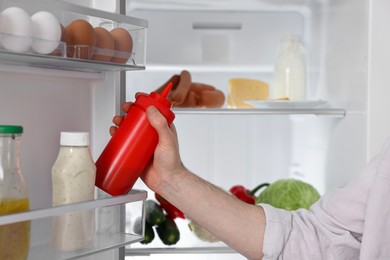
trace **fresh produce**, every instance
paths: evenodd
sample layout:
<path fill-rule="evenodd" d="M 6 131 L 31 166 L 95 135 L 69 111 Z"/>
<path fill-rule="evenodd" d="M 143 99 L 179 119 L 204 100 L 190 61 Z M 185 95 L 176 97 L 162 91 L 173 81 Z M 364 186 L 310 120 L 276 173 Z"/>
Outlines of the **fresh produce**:
<path fill-rule="evenodd" d="M 155 225 L 159 225 L 165 222 L 166 221 L 166 217 L 161 206 L 155 201 L 153 200 L 146 200 L 145 205 L 145 207 L 146 221 L 153 226 Z"/>
<path fill-rule="evenodd" d="M 144 239 L 144 240 L 140 242 L 143 244 L 147 244 L 151 243 L 154 239 L 155 238 L 155 234 L 153 228 L 153 226 L 147 222 L 145 222 Z"/>
<path fill-rule="evenodd" d="M 155 193 L 155 197 L 160 204 L 163 209 L 164 209 L 168 216 L 174 219 L 176 218 L 180 218 L 185 219 L 183 212 L 178 209 L 173 205 L 157 193 Z"/>
<path fill-rule="evenodd" d="M 188 225 L 190 229 L 195 235 L 197 237 L 201 240 L 204 241 L 213 243 L 214 242 L 219 242 L 220 240 L 201 226 L 196 222 L 194 220 L 190 220 L 189 224 Z"/>
<path fill-rule="evenodd" d="M 155 196 L 158 201 L 150 200 L 145 200 L 145 221 L 144 240 L 139 243 L 145 244 L 149 244 L 154 240 L 156 231 L 161 241 L 166 245 L 174 245 L 179 241 L 180 237 L 180 233 L 174 219 L 177 217 L 181 217 L 184 218 L 184 214 L 178 210 L 171 204 L 160 196 L 161 195 L 156 194 Z M 136 220 L 134 231 L 138 234 L 140 234 L 142 230 L 142 218 Z M 174 211 L 175 208 L 178 211 Z M 162 207 L 164 204 L 165 208 Z"/>
<path fill-rule="evenodd" d="M 320 198 L 320 196 L 316 189 L 311 185 L 302 181 L 295 179 L 289 178 L 291 179 L 281 179 L 274 182 L 263 191 L 260 194 L 256 199 L 256 203 L 264 203 L 269 204 L 275 207 L 280 208 L 287 210 L 295 210 L 300 208 L 304 208 L 309 209 L 310 206 Z"/>
<path fill-rule="evenodd" d="M 180 233 L 178 228 L 175 222 L 171 217 L 167 216 L 166 217 L 166 221 L 161 224 L 157 226 L 156 230 L 158 235 L 162 242 L 166 245 L 173 245 L 177 243 L 179 241 L 180 237 Z"/>
<path fill-rule="evenodd" d="M 148 244 L 152 242 L 154 240 L 155 236 L 154 230 L 152 225 L 145 221 L 144 238 L 144 240 L 139 243 L 144 244 Z M 138 218 L 135 223 L 134 229 L 135 233 L 140 234 L 141 234 L 142 230 L 142 218 Z"/>
<path fill-rule="evenodd" d="M 269 183 L 264 183 L 259 185 L 252 190 L 249 190 L 244 187 L 245 186 L 240 185 L 236 185 L 231 188 L 230 189 L 229 191 L 236 197 L 242 201 L 243 201 L 250 204 L 255 204 L 256 200 L 256 198 L 254 194 L 259 190 L 264 187 L 269 186 Z"/>

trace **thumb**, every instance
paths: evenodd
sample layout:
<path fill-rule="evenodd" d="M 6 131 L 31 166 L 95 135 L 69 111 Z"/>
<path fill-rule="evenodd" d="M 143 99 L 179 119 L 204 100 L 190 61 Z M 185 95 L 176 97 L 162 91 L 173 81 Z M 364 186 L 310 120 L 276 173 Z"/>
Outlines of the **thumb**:
<path fill-rule="evenodd" d="M 171 133 L 170 134 L 170 129 L 167 122 L 166 118 L 160 113 L 156 107 L 152 106 L 151 106 L 146 109 L 146 111 L 147 117 L 149 122 L 152 126 L 157 132 L 160 140 L 166 140 Z"/>

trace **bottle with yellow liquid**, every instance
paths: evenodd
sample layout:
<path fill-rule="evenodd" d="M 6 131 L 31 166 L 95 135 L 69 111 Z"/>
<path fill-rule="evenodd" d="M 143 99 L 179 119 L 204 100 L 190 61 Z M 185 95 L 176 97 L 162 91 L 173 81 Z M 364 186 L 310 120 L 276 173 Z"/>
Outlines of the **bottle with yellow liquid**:
<path fill-rule="evenodd" d="M 2 215 L 29 210 L 29 201 L 27 189 L 20 167 L 20 146 L 23 130 L 23 126 L 7 125 L 0 125 L 0 215 Z M 4 225 L 0 225 L 0 259 L 4 260 L 23 259 L 27 259 L 29 249 L 30 237 L 30 221 L 25 221 Z"/>

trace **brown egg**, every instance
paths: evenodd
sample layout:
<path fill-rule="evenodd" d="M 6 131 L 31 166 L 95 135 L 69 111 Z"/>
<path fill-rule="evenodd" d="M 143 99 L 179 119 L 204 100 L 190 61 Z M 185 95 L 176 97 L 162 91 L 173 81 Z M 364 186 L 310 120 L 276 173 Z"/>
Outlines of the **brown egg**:
<path fill-rule="evenodd" d="M 96 36 L 97 41 L 96 42 L 96 48 L 94 48 L 94 52 L 92 58 L 92 60 L 102 61 L 105 62 L 110 61 L 114 54 L 115 50 L 115 48 L 114 39 L 109 31 L 102 27 L 97 27 L 95 28 L 94 28 Z"/>
<path fill-rule="evenodd" d="M 114 56 L 111 60 L 111 62 L 122 63 L 126 63 L 130 57 L 132 52 L 133 46 L 133 40 L 129 32 L 126 30 L 122 28 L 116 28 L 112 30 L 111 31 L 111 35 L 113 36 L 115 44 L 115 49 L 116 51 Z"/>
<path fill-rule="evenodd" d="M 67 45 L 67 53 L 68 57 L 84 59 L 91 59 L 92 55 L 92 49 L 96 44 L 96 35 L 94 29 L 91 24 L 86 21 L 81 19 L 77 19 L 71 23 L 66 27 L 65 34 L 65 41 Z"/>

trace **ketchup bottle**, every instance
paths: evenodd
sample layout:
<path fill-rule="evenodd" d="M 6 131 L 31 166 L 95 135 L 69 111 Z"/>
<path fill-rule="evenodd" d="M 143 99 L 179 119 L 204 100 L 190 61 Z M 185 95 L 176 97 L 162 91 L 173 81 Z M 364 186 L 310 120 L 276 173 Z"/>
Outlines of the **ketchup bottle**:
<path fill-rule="evenodd" d="M 172 86 L 171 82 L 161 93 L 151 92 L 149 95 L 143 94 L 138 95 L 135 101 L 132 105 L 115 133 L 101 154 L 96 162 L 97 171 L 96 174 L 96 186 L 113 196 L 125 194 L 129 192 L 152 157 L 158 142 L 158 135 L 156 131 L 150 124 L 146 115 L 146 109 L 150 106 L 155 106 L 166 119 L 169 125 L 172 123 L 175 117 L 174 113 L 170 110 L 171 104 L 167 99 L 168 94 Z"/>

